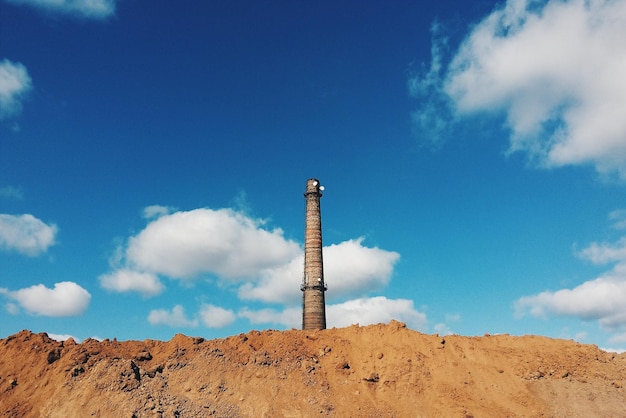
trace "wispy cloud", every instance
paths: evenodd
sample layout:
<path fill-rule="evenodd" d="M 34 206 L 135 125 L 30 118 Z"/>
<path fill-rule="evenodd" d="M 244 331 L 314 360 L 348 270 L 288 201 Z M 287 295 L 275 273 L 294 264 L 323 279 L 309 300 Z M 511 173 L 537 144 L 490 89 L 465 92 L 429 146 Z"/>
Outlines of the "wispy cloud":
<path fill-rule="evenodd" d="M 80 18 L 93 19 L 104 19 L 114 15 L 117 0 L 5 0 L 6 2 L 21 5 L 29 6 L 44 12 L 71 16 Z"/>
<path fill-rule="evenodd" d="M 48 288 L 44 285 L 40 284 L 14 291 L 0 288 L 0 293 L 17 302 L 21 308 L 25 309 L 30 314 L 54 317 L 59 317 L 76 316 L 82 314 L 88 307 L 91 297 L 89 292 L 74 282 L 68 281 L 56 283 L 53 288 Z"/>
<path fill-rule="evenodd" d="M 152 205 L 143 209 L 142 214 L 145 219 L 150 220 L 161 217 L 162 216 L 167 215 L 173 211 L 174 211 L 174 208 L 166 206 L 156 205 Z"/>
<path fill-rule="evenodd" d="M 409 94 L 419 100 L 421 104 L 411 115 L 413 133 L 421 144 L 427 144 L 435 148 L 439 148 L 450 134 L 455 123 L 451 100 L 445 93 L 442 79 L 445 70 L 444 65 L 445 57 L 449 54 L 448 45 L 448 40 L 445 35 L 440 22 L 435 22 L 431 27 L 432 41 L 430 66 L 426 69 L 424 65 L 408 82 Z"/>
<path fill-rule="evenodd" d="M 25 66 L 20 63 L 15 63 L 5 59 L 0 62 L 0 121 L 19 115 L 22 110 L 22 103 L 27 94 L 32 88 L 32 81 Z"/>
<path fill-rule="evenodd" d="M 21 187 L 17 187 L 9 185 L 7 186 L 0 187 L 0 199 L 15 200 L 22 200 L 24 197 L 24 193 Z"/>
<path fill-rule="evenodd" d="M 49 247 L 55 244 L 55 239 L 57 231 L 56 224 L 49 225 L 29 214 L 18 215 L 0 214 L 0 250 L 14 250 L 22 254 L 33 257 L 47 251 Z"/>
<path fill-rule="evenodd" d="M 609 218 L 613 223 L 612 227 L 616 229 L 626 229 L 626 210 L 622 209 L 618 209 L 620 210 L 616 210 L 612 211 L 609 215 Z"/>
<path fill-rule="evenodd" d="M 626 118 L 622 115 L 626 105 L 626 45 L 626 2 L 601 0 L 545 1 L 510 0 L 476 25 L 448 60 L 442 61 L 439 47 L 434 43 L 431 70 L 411 80 L 410 85 L 429 89 L 431 98 L 416 114 L 427 118 L 431 107 L 448 100 L 457 118 L 480 112 L 503 113 L 510 129 L 510 151 L 524 151 L 532 160 L 545 167 L 557 167 L 567 165 L 593 165 L 599 173 L 609 175 L 614 173 L 626 180 Z M 436 127 L 442 124 L 435 119 L 432 123 Z"/>

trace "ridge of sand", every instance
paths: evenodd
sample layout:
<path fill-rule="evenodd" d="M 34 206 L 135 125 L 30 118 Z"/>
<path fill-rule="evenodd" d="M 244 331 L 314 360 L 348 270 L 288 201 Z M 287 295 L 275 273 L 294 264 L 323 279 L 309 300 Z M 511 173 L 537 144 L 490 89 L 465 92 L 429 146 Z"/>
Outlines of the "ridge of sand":
<path fill-rule="evenodd" d="M 394 321 L 385 324 L 318 331 L 254 331 L 222 339 L 209 340 L 178 334 L 169 341 L 98 341 L 90 339 L 78 344 L 71 340 L 60 342 L 50 339 L 45 333 L 35 334 L 26 330 L 0 340 L 0 416 L 25 418 L 38 417 L 298 417 L 324 416 L 339 417 L 585 417 L 626 417 L 626 354 L 607 353 L 594 346 L 537 336 L 487 335 L 480 337 L 426 335 L 409 329 L 402 323 Z"/>

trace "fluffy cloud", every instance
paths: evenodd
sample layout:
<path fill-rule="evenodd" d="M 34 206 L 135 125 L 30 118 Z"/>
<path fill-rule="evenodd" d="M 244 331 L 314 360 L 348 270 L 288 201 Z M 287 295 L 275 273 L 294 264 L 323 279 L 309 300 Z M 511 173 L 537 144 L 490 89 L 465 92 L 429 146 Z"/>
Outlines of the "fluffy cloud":
<path fill-rule="evenodd" d="M 37 9 L 48 12 L 69 15 L 81 18 L 102 19 L 109 17 L 115 13 L 115 5 L 117 0 L 5 0 L 11 3 L 30 6 Z"/>
<path fill-rule="evenodd" d="M 29 214 L 19 215 L 0 214 L 0 249 L 15 250 L 27 256 L 36 256 L 44 252 L 55 243 L 55 238 L 57 231 L 56 225 L 48 225 L 33 216 Z"/>
<path fill-rule="evenodd" d="M 623 114 L 626 104 L 626 48 L 623 41 L 626 37 L 626 2 L 605 0 L 589 1 L 582 0 L 556 1 L 509 0 L 504 7 L 497 9 L 473 28 L 445 66 L 441 48 L 434 48 L 430 71 L 411 80 L 412 92 L 422 98 L 432 97 L 416 115 L 428 115 L 428 108 L 438 101 L 449 101 L 458 116 L 479 112 L 504 112 L 511 132 L 509 150 L 527 152 L 534 161 L 549 167 L 577 164 L 593 164 L 600 173 L 616 173 L 626 180 L 626 119 Z"/>
<path fill-rule="evenodd" d="M 256 277 L 261 270 L 279 266 L 296 256 L 300 251 L 299 245 L 284 238 L 281 230 L 277 229 L 270 231 L 263 229 L 263 222 L 251 219 L 240 213 L 227 209 L 214 210 L 208 209 L 197 209 L 162 216 L 151 223 L 135 237 L 130 238 L 126 252 L 126 259 L 130 266 L 138 269 L 175 278 L 188 279 L 204 273 L 214 274 L 226 279 L 248 279 Z"/>
<path fill-rule="evenodd" d="M 426 325 L 426 315 L 415 310 L 412 300 L 402 299 L 389 299 L 383 296 L 355 299 L 341 303 L 327 306 L 327 322 L 330 327 L 343 327 L 355 324 L 366 325 L 378 323 L 386 323 L 394 319 L 400 321 L 405 322 L 410 328 L 417 329 L 423 329 Z"/>
<path fill-rule="evenodd" d="M 122 268 L 101 277 L 101 286 L 117 291 L 138 291 L 146 296 L 157 294 L 163 289 L 157 276 L 161 275 L 176 279 L 191 280 L 202 274 L 213 274 L 224 280 L 255 280 L 268 269 L 279 269 L 302 252 L 297 243 L 285 239 L 280 229 L 268 230 L 263 228 L 264 223 L 229 209 L 199 209 L 168 214 L 170 208 L 159 206 L 151 206 L 144 209 L 144 216 L 151 221 L 139 234 L 129 239 L 126 247 L 119 247 L 113 259 L 114 265 Z"/>
<path fill-rule="evenodd" d="M 66 281 L 55 284 L 53 289 L 48 288 L 41 284 L 22 289 L 15 291 L 10 291 L 6 289 L 0 289 L 0 293 L 14 300 L 24 309 L 32 314 L 45 316 L 58 317 L 76 316 L 82 314 L 87 308 L 91 299 L 91 295 L 84 288 L 73 282 Z"/>
<path fill-rule="evenodd" d="M 413 305 L 413 301 L 405 299 L 389 299 L 383 296 L 367 298 L 360 298 L 337 304 L 326 304 L 327 327 L 346 327 L 354 324 L 365 325 L 380 323 L 386 323 L 394 319 L 407 323 L 412 329 L 423 329 L 427 324 L 426 315 L 416 310 Z M 302 322 L 302 312 L 301 308 L 290 307 L 283 310 L 268 309 L 255 310 L 243 309 L 239 312 L 239 316 L 247 318 L 252 324 L 279 324 L 289 328 L 300 327 Z"/>
<path fill-rule="evenodd" d="M 287 263 L 283 265 L 273 268 L 264 270 L 261 274 L 260 280 L 256 283 L 245 283 L 241 285 L 238 291 L 239 298 L 246 300 L 257 300 L 274 303 L 287 303 L 290 301 L 298 300 L 302 295 L 298 285 L 302 282 L 303 270 L 303 255 L 299 255 Z M 325 259 L 325 266 L 328 264 Z"/>
<path fill-rule="evenodd" d="M 377 290 L 387 285 L 393 271 L 393 266 L 400 256 L 397 252 L 382 250 L 378 248 L 369 248 L 362 245 L 363 238 L 346 241 L 339 244 L 334 244 L 325 248 L 324 253 L 325 280 L 332 284 L 334 297 L 342 297 L 348 295 L 363 294 L 372 290 Z"/>
<path fill-rule="evenodd" d="M 522 297 L 516 303 L 516 310 L 528 310 L 533 316 L 544 316 L 549 312 L 557 315 L 572 316 L 587 320 L 599 320 L 601 324 L 611 328 L 621 325 L 626 325 L 626 277 L 602 277 L 584 283 L 572 289 L 562 289 L 554 292 L 546 291 L 533 296 Z"/>
<path fill-rule="evenodd" d="M 25 67 L 20 63 L 14 63 L 4 58 L 0 63 L 0 121 L 19 114 L 22 109 L 22 102 L 25 96 L 32 88 L 32 82 Z"/>
<path fill-rule="evenodd" d="M 236 315 L 232 310 L 228 310 L 220 307 L 209 304 L 202 304 L 199 314 L 201 320 L 204 325 L 210 328 L 221 328 L 229 325 L 233 323 L 236 319 Z"/>
<path fill-rule="evenodd" d="M 290 307 L 284 309 L 281 311 L 269 308 L 257 310 L 252 310 L 245 308 L 239 311 L 238 315 L 249 320 L 253 324 L 277 324 L 289 328 L 299 328 L 302 324 L 302 312 L 301 308 Z"/>
<path fill-rule="evenodd" d="M 175 305 L 171 311 L 163 309 L 152 310 L 149 314 L 148 318 L 148 322 L 153 325 L 164 325 L 172 327 L 195 327 L 199 324 L 197 319 L 189 319 L 185 316 L 184 309 L 181 305 Z"/>
<path fill-rule="evenodd" d="M 555 291 L 545 291 L 535 295 L 522 297 L 515 302 L 515 308 L 517 315 L 522 315 L 527 312 L 534 316 L 542 317 L 549 314 L 575 317 L 585 320 L 597 320 L 602 327 L 611 330 L 626 329 L 626 239 L 622 239 L 615 244 L 600 244 L 594 243 L 579 253 L 581 256 L 587 258 L 595 263 L 600 264 L 616 262 L 615 266 L 609 271 L 597 278 L 583 283 L 571 289 L 563 289 Z"/>
<path fill-rule="evenodd" d="M 363 237 L 328 246 L 323 248 L 324 266 L 324 278 L 331 291 L 330 295 L 335 299 L 345 297 L 362 295 L 372 291 L 381 289 L 389 282 L 395 262 L 399 259 L 399 254 L 395 252 L 362 246 Z M 298 283 L 302 281 L 303 267 L 303 255 L 301 254 L 285 265 L 264 271 L 260 281 L 256 284 L 246 283 L 240 287 L 239 296 L 244 299 L 253 299 L 268 302 L 276 302 L 287 303 L 294 300 L 298 300 L 300 294 Z"/>
<path fill-rule="evenodd" d="M 199 311 L 195 317 L 189 318 L 186 315 L 182 305 L 175 305 L 172 310 L 160 309 L 153 310 L 149 313 L 148 322 L 153 325 L 165 325 L 171 327 L 196 327 L 201 323 L 207 327 L 212 328 L 221 328 L 230 325 L 236 320 L 237 316 L 233 311 L 209 304 L 202 304 Z"/>
<path fill-rule="evenodd" d="M 169 209 L 158 206 L 145 208 L 144 214 L 151 222 L 137 235 L 129 239 L 126 247 L 119 247 L 124 256 L 113 258 L 122 267 L 112 273 L 100 277 L 101 287 L 120 292 L 133 291 L 149 296 L 157 294 L 163 289 L 157 275 L 176 279 L 191 280 L 202 274 L 212 274 L 223 280 L 247 281 L 239 287 L 238 294 L 241 299 L 254 300 L 291 305 L 302 299 L 299 285 L 302 279 L 303 256 L 301 247 L 295 242 L 285 239 L 281 230 L 266 230 L 263 223 L 231 209 L 200 209 L 182 212 L 168 213 Z M 383 288 L 389 282 L 399 253 L 364 246 L 361 238 L 324 247 L 325 278 L 332 288 L 332 298 L 358 297 Z M 188 318 L 179 304 L 171 310 L 153 310 L 148 317 L 149 323 L 173 326 L 196 326 L 201 323 L 208 327 L 223 327 L 232 324 L 237 317 L 246 318 L 253 324 L 266 323 L 297 327 L 301 326 L 301 309 L 289 305 L 282 310 L 268 309 L 252 310 L 245 308 L 237 312 L 204 303 L 195 317 Z M 397 319 L 418 327 L 425 323 L 424 315 L 414 310 L 412 302 L 407 300 L 394 300 L 379 297 L 357 299 L 328 307 L 330 321 L 335 321 L 334 326 L 342 326 L 349 322 L 372 323 Z"/>
<path fill-rule="evenodd" d="M 117 292 L 127 292 L 132 291 L 137 292 L 146 297 L 154 296 L 160 294 L 164 288 L 158 277 L 151 273 L 142 272 L 126 269 L 121 269 L 109 274 L 100 276 L 99 281 L 102 287 L 109 290 Z"/>

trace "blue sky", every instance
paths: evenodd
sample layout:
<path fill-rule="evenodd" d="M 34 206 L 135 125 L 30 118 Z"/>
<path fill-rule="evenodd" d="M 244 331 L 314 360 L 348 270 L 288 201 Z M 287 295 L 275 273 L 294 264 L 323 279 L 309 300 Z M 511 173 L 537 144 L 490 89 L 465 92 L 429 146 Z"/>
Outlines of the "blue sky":
<path fill-rule="evenodd" d="M 535 334 L 596 344 L 605 349 L 626 350 L 626 45 L 626 1 L 323 1 L 260 1 L 4 0 L 0 2 L 0 338 L 25 329 L 65 338 L 169 339 L 176 333 L 218 338 L 254 329 L 287 329 L 300 327 L 305 180 L 316 177 L 325 185 L 322 210 L 328 325 L 334 327 L 400 320 L 425 333 L 480 335 L 486 333 Z"/>

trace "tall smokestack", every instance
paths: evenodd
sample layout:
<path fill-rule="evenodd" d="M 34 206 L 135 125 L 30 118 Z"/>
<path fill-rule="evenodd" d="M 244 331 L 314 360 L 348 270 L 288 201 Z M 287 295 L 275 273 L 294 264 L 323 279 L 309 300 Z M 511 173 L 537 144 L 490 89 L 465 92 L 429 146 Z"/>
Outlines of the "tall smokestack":
<path fill-rule="evenodd" d="M 321 215 L 320 204 L 323 188 L 317 179 L 309 179 L 306 183 L 306 190 L 304 194 L 306 203 L 305 224 L 304 267 L 304 274 L 301 289 L 303 293 L 303 307 L 302 326 L 304 330 L 326 329 L 325 296 L 326 287 L 324 280 L 322 249 Z"/>

